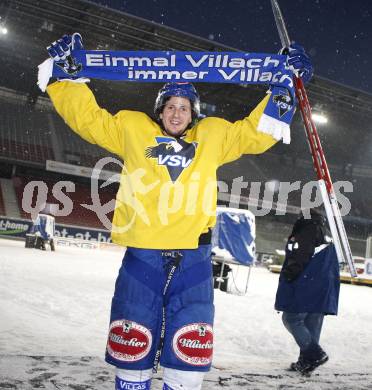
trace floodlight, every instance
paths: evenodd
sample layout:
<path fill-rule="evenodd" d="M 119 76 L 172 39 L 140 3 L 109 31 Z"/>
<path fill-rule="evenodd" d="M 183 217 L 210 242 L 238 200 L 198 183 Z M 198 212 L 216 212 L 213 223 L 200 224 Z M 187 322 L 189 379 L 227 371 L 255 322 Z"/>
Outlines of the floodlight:
<path fill-rule="evenodd" d="M 313 121 L 320 124 L 324 124 L 328 122 L 328 118 L 323 114 L 319 113 L 312 113 L 312 117 Z"/>

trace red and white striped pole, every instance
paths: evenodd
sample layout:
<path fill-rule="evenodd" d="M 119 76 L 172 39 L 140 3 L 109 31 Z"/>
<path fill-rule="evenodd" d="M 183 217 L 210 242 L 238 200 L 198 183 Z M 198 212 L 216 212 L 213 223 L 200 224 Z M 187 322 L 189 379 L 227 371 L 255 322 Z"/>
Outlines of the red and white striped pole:
<path fill-rule="evenodd" d="M 338 259 L 341 264 L 347 262 L 352 277 L 358 277 L 355 267 L 349 242 L 340 211 L 330 175 L 316 127 L 313 121 L 311 113 L 311 108 L 302 79 L 294 74 L 294 86 L 302 117 L 307 138 L 311 152 L 313 161 L 314 169 L 317 175 L 318 183 L 330 228 Z M 289 47 L 291 43 L 281 11 L 276 0 L 271 0 L 272 9 L 280 38 L 282 47 Z"/>

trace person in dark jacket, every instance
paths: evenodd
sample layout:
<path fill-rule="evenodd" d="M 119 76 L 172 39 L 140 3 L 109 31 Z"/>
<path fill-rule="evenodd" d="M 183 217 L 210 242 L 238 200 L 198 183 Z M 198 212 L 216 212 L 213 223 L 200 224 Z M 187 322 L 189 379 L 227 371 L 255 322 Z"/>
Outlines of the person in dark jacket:
<path fill-rule="evenodd" d="M 309 375 L 314 369 L 328 361 L 329 357 L 319 344 L 324 316 L 328 314 L 336 315 L 338 310 L 338 301 L 340 284 L 339 275 L 339 266 L 334 246 L 326 243 L 326 221 L 323 215 L 316 209 L 310 209 L 308 219 L 303 212 L 295 223 L 291 234 L 288 239 L 286 247 L 286 257 L 281 271 L 275 304 L 275 309 L 283 312 L 282 319 L 284 326 L 294 338 L 300 349 L 300 353 L 297 362 L 291 364 L 290 369 L 298 371 L 304 375 Z"/>

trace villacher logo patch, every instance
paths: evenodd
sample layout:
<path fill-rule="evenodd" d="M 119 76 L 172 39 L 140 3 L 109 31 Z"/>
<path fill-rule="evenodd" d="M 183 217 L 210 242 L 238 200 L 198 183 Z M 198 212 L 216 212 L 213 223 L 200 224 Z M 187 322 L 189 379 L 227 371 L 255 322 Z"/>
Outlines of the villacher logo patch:
<path fill-rule="evenodd" d="M 145 151 L 145 156 L 148 158 L 156 158 L 159 165 L 163 165 L 167 167 L 170 176 L 172 181 L 175 182 L 184 169 L 188 167 L 192 162 L 195 155 L 197 144 L 196 142 L 189 143 L 183 140 L 170 137 L 156 137 L 157 145 L 153 146 L 147 147 Z"/>
<path fill-rule="evenodd" d="M 205 366 L 210 364 L 212 360 L 213 350 L 213 330 L 211 324 L 201 323 L 194 323 L 183 326 L 175 333 L 172 344 L 173 350 L 178 358 L 184 362 L 194 366 Z"/>
<path fill-rule="evenodd" d="M 111 323 L 110 328 L 107 346 L 107 352 L 114 358 L 120 361 L 127 362 L 135 362 L 145 357 L 150 351 L 152 343 L 152 336 L 150 330 L 144 326 L 133 321 L 121 320 L 117 320 Z"/>

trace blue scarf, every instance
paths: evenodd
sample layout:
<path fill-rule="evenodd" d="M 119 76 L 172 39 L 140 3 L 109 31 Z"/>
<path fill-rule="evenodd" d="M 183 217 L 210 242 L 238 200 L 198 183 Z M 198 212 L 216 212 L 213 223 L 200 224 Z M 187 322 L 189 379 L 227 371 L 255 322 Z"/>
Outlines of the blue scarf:
<path fill-rule="evenodd" d="M 295 96 L 292 78 L 293 74 L 286 64 L 286 55 L 250 53 L 221 52 L 137 51 L 108 51 L 74 50 L 71 59 L 69 68 L 70 72 L 66 73 L 63 61 L 59 64 L 50 59 L 39 65 L 39 78 L 38 85 L 44 92 L 50 77 L 78 79 L 88 79 L 92 78 L 108 80 L 134 82 L 193 82 L 252 84 L 263 84 L 270 85 L 271 96 L 258 126 L 258 130 L 270 134 L 277 139 L 282 139 L 286 143 L 290 143 L 289 127 L 295 110 Z M 75 72 L 71 75 L 71 64 Z"/>

